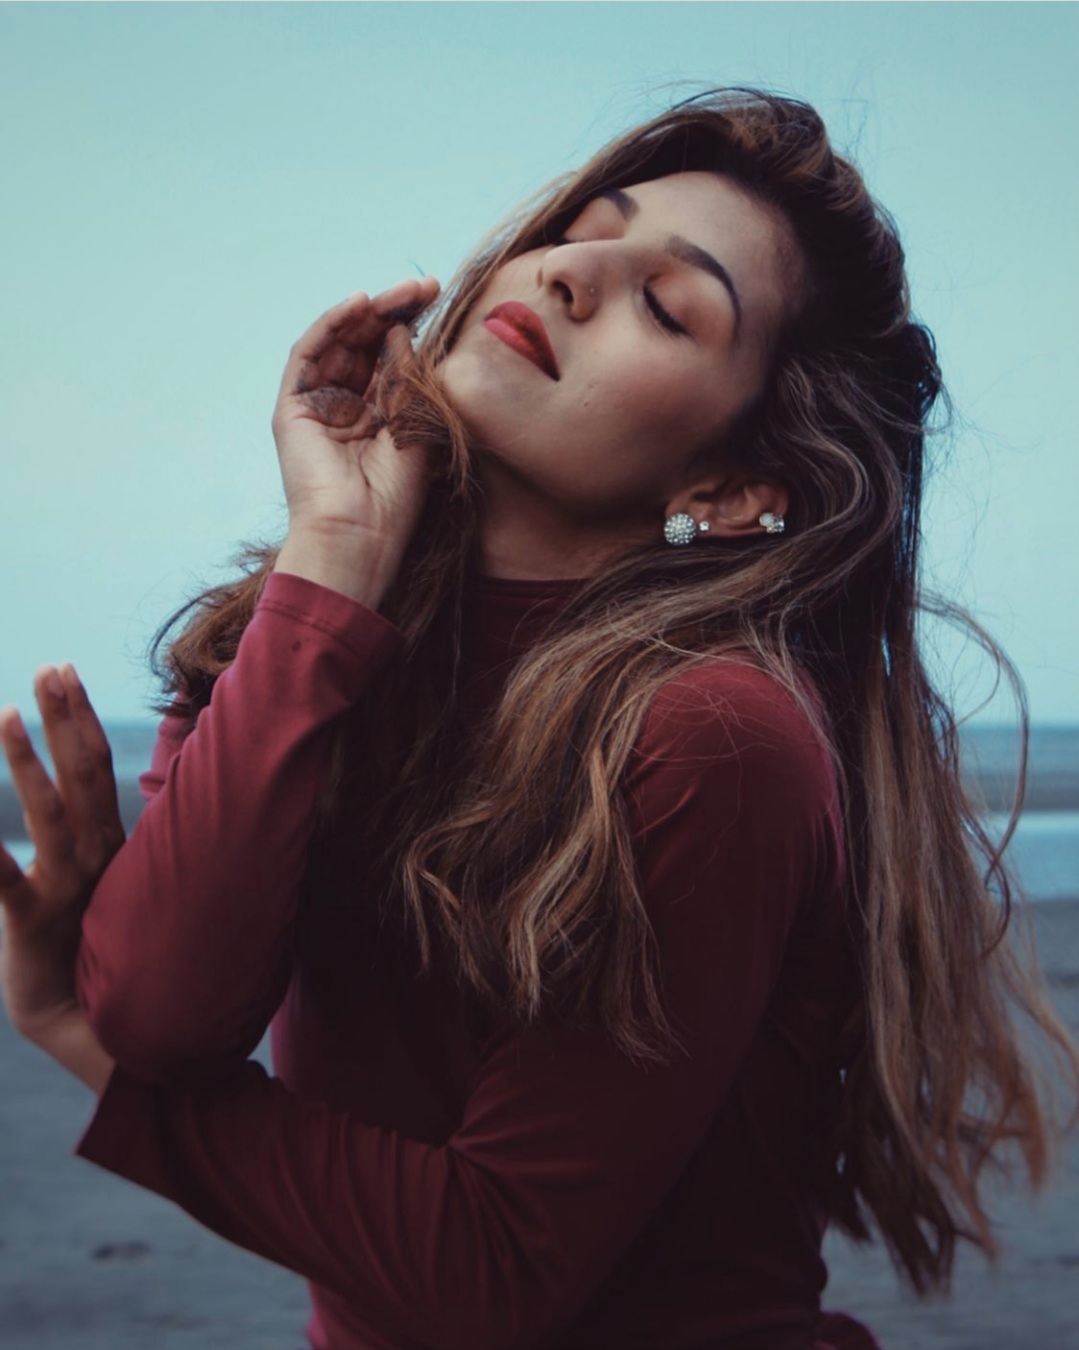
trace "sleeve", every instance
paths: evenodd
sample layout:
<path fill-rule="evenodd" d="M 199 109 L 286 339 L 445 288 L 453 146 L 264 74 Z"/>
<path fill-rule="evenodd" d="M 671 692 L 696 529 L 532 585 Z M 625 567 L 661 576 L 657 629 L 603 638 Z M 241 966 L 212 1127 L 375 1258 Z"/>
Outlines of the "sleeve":
<path fill-rule="evenodd" d="M 291 935 L 320 786 L 327 770 L 334 721 L 359 698 L 372 675 L 401 646 L 401 635 L 385 618 L 344 596 L 295 576 L 274 573 L 270 577 L 232 665 L 220 676 L 191 734 L 185 737 L 177 719 L 165 719 L 148 773 L 139 782 L 148 803 L 130 837 L 101 878 L 84 917 L 76 970 L 76 995 L 98 1039 L 114 1060 L 151 1081 L 215 1073 L 244 1062 L 259 1040 L 288 987 Z"/>
<path fill-rule="evenodd" d="M 168 1198 L 223 1237 L 305 1276 L 345 1299 L 389 1343 L 443 1350 L 504 1350 L 539 1345 L 571 1323 L 657 1209 L 701 1142 L 754 1036 L 776 980 L 787 932 L 829 857 L 829 770 L 802 723 L 751 672 L 747 687 L 723 689 L 724 714 L 717 718 L 714 690 L 691 686 L 667 695 L 649 717 L 624 782 L 644 898 L 655 932 L 667 1007 L 686 1050 L 670 1067 L 643 1069 L 616 1052 L 601 1032 L 533 1027 L 492 1039 L 459 1127 L 443 1145 L 422 1142 L 295 1096 L 252 1061 L 227 1081 L 159 1088 L 116 1070 L 76 1153 Z"/>

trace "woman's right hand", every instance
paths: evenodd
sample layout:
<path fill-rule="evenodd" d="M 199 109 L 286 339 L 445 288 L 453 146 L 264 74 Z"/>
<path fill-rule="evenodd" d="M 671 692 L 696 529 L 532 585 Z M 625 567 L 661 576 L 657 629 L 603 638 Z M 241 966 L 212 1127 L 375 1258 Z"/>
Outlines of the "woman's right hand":
<path fill-rule="evenodd" d="M 372 298 L 360 293 L 323 314 L 293 346 L 284 374 L 272 422 L 289 512 L 289 533 L 275 569 L 299 574 L 342 591 L 375 607 L 391 584 L 420 515 L 430 479 L 424 447 L 395 445 L 388 428 L 375 417 L 372 381 L 378 379 L 380 357 L 399 371 L 412 357 L 408 323 L 433 301 L 440 287 L 435 279 L 407 280 Z"/>

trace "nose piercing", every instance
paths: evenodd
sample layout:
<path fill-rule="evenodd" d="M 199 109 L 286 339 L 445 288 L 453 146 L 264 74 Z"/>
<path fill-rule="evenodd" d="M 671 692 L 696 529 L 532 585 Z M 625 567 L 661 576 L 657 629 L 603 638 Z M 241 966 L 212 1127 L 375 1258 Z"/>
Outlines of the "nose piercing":
<path fill-rule="evenodd" d="M 595 287 L 589 286 L 588 291 L 589 296 L 594 298 L 596 291 Z"/>

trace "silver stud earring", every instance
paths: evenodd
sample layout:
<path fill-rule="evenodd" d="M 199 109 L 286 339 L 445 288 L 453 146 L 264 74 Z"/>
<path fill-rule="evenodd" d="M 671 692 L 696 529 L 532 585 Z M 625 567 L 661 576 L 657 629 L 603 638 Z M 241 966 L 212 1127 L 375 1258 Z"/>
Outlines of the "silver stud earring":
<path fill-rule="evenodd" d="M 669 544 L 677 546 L 692 543 L 699 533 L 707 533 L 710 528 L 709 522 L 705 520 L 698 522 L 690 514 L 683 512 L 678 512 L 666 518 L 664 529 L 664 537 Z"/>
<path fill-rule="evenodd" d="M 766 533 L 771 535 L 782 534 L 785 529 L 785 521 L 782 514 L 766 512 L 759 516 L 759 524 L 764 527 Z"/>

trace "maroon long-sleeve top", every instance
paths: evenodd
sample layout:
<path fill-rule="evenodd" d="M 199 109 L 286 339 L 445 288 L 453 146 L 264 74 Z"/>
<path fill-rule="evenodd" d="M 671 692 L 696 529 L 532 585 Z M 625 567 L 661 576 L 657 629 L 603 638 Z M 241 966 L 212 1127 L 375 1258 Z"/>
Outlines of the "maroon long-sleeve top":
<path fill-rule="evenodd" d="M 441 962 L 424 977 L 392 938 L 346 833 L 309 849 L 336 719 L 363 696 L 374 673 L 402 652 L 402 635 L 378 613 L 295 576 L 273 574 L 239 648 L 189 736 L 178 719 L 165 719 L 143 787 L 149 802 L 132 836 L 103 877 L 85 916 L 77 970 L 78 996 L 101 1043 L 118 1063 L 76 1153 L 174 1201 L 217 1234 L 307 1277 L 314 1302 L 307 1335 L 316 1350 L 802 1350 L 874 1344 L 852 1321 L 821 1316 L 823 1205 L 818 1177 L 839 1095 L 837 1037 L 856 985 L 844 914 L 841 825 L 833 764 L 794 699 L 750 665 L 713 660 L 665 686 L 650 708 L 623 781 L 643 899 L 655 934 L 665 1003 L 685 1051 L 669 1068 L 635 1067 L 601 1032 L 541 1024 L 525 1030 L 483 1022 Z M 475 716 L 498 695 L 514 662 L 578 583 L 508 581 L 473 575 L 466 589 L 464 688 Z M 249 1057 L 272 1019 L 274 1077 Z"/>

